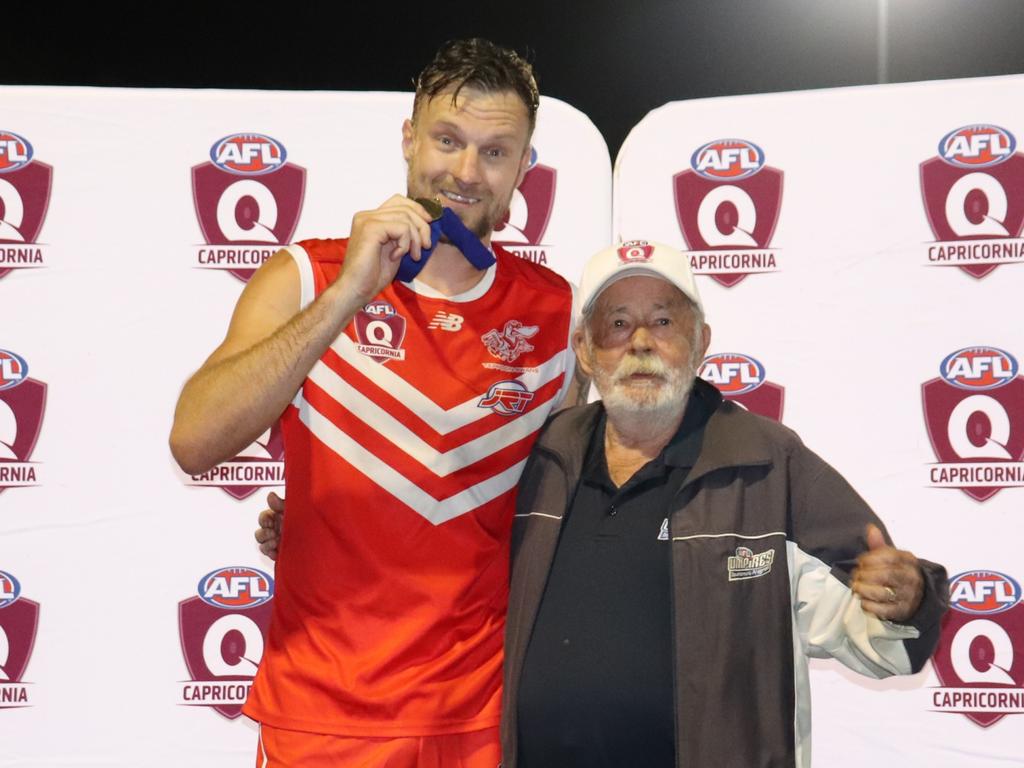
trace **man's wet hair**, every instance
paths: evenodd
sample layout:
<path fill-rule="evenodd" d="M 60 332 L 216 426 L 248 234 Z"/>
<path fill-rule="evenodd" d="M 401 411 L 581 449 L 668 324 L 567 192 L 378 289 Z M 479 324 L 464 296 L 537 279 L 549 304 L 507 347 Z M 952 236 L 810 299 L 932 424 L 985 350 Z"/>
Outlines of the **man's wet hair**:
<path fill-rule="evenodd" d="M 517 94 L 527 108 L 530 134 L 533 132 L 539 100 L 539 93 L 531 65 L 514 51 L 497 45 L 483 38 L 447 41 L 416 80 L 416 91 L 413 113 L 414 122 L 422 104 L 453 87 L 452 96 L 453 104 L 463 86 L 489 93 L 512 91 Z"/>

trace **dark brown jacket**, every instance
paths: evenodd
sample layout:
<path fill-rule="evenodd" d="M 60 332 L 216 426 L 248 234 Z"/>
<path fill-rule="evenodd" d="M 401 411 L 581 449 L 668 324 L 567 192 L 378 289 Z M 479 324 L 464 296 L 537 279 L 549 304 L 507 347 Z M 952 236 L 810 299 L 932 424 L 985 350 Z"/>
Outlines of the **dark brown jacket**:
<path fill-rule="evenodd" d="M 922 560 L 926 583 L 925 598 L 916 616 L 906 625 L 884 622 L 864 612 L 848 584 L 857 555 L 866 550 L 865 527 L 880 520 L 839 474 L 805 446 L 790 429 L 722 400 L 716 389 L 698 380 L 691 397 L 702 397 L 714 410 L 703 432 L 685 438 L 700 441 L 697 460 L 675 495 L 669 518 L 672 558 L 677 766 L 689 768 L 773 768 L 810 766 L 810 719 L 807 657 L 831 657 L 872 678 L 919 671 L 934 649 L 948 594 L 945 569 Z M 598 403 L 554 415 L 534 448 L 522 478 L 512 536 L 512 573 L 507 627 L 502 731 L 504 768 L 516 767 L 517 693 L 527 646 L 556 549 L 562 518 L 572 503 L 587 446 L 603 406 Z M 643 653 L 642 638 L 637 638 L 637 653 Z"/>

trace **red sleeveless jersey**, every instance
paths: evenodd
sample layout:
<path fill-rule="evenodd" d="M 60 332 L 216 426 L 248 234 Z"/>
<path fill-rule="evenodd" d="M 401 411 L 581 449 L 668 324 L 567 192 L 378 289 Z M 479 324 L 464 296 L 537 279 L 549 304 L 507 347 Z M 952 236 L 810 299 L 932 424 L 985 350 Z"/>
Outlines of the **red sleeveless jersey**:
<path fill-rule="evenodd" d="M 277 563 L 273 618 L 260 668 L 244 712 L 274 727 L 353 736 L 402 736 L 452 733 L 490 727 L 499 723 L 503 635 L 507 597 L 509 537 L 517 482 L 539 429 L 567 390 L 574 360 L 569 343 L 573 313 L 571 285 L 553 272 L 498 250 L 496 263 L 474 290 L 448 299 L 419 284 L 392 283 L 361 311 L 315 365 L 283 417 L 287 510 Z M 289 247 L 302 275 L 303 306 L 334 280 L 341 268 L 347 241 L 313 240 Z"/>

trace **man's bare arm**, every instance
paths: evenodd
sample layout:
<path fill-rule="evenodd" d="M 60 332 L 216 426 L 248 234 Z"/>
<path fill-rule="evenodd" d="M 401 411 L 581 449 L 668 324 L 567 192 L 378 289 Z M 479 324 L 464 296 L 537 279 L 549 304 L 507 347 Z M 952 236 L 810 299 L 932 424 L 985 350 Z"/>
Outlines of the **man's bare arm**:
<path fill-rule="evenodd" d="M 196 475 L 235 455 L 272 425 L 295 395 L 309 371 L 359 309 L 393 279 L 402 255 L 410 251 L 418 258 L 421 244 L 430 243 L 429 216 L 418 204 L 397 195 L 375 210 L 355 214 L 343 271 L 307 308 L 299 312 L 299 273 L 289 253 L 279 252 L 256 272 L 239 299 L 224 341 L 185 385 L 177 405 L 170 440 L 172 454 L 184 471 Z"/>

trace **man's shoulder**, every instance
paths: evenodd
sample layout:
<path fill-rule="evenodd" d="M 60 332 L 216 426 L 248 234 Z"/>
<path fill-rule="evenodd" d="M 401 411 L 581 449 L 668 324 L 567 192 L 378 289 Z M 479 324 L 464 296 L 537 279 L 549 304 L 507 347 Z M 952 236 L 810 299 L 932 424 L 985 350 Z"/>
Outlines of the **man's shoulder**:
<path fill-rule="evenodd" d="M 494 251 L 500 273 L 508 276 L 519 285 L 528 286 L 539 291 L 571 296 L 572 289 L 570 284 L 564 277 L 547 267 L 516 256 L 498 245 L 494 245 Z"/>
<path fill-rule="evenodd" d="M 565 448 L 579 447 L 581 437 L 589 437 L 600 417 L 603 407 L 599 400 L 589 404 L 569 407 L 555 412 L 546 421 L 537 441 L 539 447 L 562 453 Z"/>
<path fill-rule="evenodd" d="M 349 238 L 329 238 L 323 239 L 311 238 L 294 243 L 303 249 L 312 261 L 338 263 L 343 262 Z"/>
<path fill-rule="evenodd" d="M 705 443 L 710 452 L 714 454 L 718 461 L 725 463 L 754 463 L 771 462 L 781 456 L 805 449 L 804 444 L 795 431 L 775 420 L 752 412 L 729 400 L 723 400 L 710 417 L 706 429 L 707 437 Z"/>

